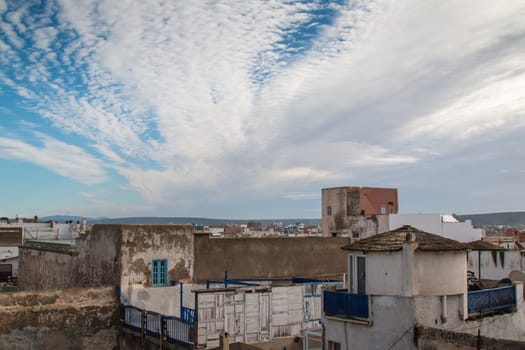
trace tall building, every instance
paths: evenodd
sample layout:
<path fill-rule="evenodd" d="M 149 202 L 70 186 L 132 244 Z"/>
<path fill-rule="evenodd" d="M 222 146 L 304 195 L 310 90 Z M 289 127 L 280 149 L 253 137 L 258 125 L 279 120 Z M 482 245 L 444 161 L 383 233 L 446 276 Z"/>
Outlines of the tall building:
<path fill-rule="evenodd" d="M 322 189 L 322 230 L 324 236 L 334 236 L 338 235 L 349 236 L 356 238 L 360 238 L 388 230 L 388 214 L 398 213 L 398 197 L 396 188 L 381 188 L 363 187 L 343 186 L 345 187 L 328 188 Z"/>

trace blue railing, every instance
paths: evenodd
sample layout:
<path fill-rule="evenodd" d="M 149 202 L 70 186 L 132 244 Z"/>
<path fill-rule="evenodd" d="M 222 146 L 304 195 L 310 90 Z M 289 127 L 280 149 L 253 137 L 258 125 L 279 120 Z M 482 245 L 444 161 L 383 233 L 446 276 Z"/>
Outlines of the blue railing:
<path fill-rule="evenodd" d="M 145 322 L 146 334 L 153 337 L 160 337 L 162 333 L 163 320 L 163 316 L 159 314 L 155 313 L 147 312 L 146 311 L 145 316 L 146 317 Z"/>
<path fill-rule="evenodd" d="M 139 309 L 132 306 L 123 306 L 123 322 L 122 326 L 126 328 L 150 337 L 164 339 L 170 343 L 177 344 L 185 348 L 192 349 L 194 340 L 195 310 L 189 308 L 185 308 L 182 316 L 186 319 L 169 316 L 165 316 L 160 314 Z"/>
<path fill-rule="evenodd" d="M 195 321 L 195 310 L 190 308 L 184 307 L 185 306 L 181 307 L 181 319 L 185 322 L 191 324 L 193 324 Z"/>
<path fill-rule="evenodd" d="M 193 344 L 194 340 L 193 336 L 194 328 L 193 324 L 188 323 L 178 318 L 174 317 L 164 317 L 166 328 L 166 338 L 168 342 L 181 345 L 187 345 Z"/>
<path fill-rule="evenodd" d="M 142 310 L 139 309 L 131 306 L 125 306 L 124 311 L 123 326 L 130 329 L 137 331 L 141 331 L 142 329 Z"/>
<path fill-rule="evenodd" d="M 333 315 L 343 317 L 369 318 L 369 308 L 368 295 L 364 294 L 351 294 L 344 291 L 324 291 L 323 296 L 323 312 L 328 315 Z"/>
<path fill-rule="evenodd" d="M 474 314 L 481 314 L 514 307 L 516 306 L 516 287 L 513 286 L 499 288 L 489 289 L 468 292 L 468 311 L 469 315 Z"/>

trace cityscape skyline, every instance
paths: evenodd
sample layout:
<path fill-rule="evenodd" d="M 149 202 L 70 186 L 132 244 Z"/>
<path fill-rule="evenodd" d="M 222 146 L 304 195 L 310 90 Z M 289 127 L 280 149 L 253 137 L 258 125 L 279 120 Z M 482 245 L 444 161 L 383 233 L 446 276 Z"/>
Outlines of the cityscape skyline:
<path fill-rule="evenodd" d="M 251 2 L 223 1 L 202 3 L 146 1 L 69 1 L 18 2 L 0 0 L 0 155 L 3 204 L 0 216 L 79 215 L 89 217 L 175 216 L 243 219 L 254 218 L 316 218 L 321 216 L 321 188 L 343 186 L 398 187 L 400 213 L 423 212 L 468 214 L 525 210 L 522 199 L 525 194 L 522 135 L 525 128 L 525 34 L 525 5 L 517 3 L 419 1 L 373 1 Z"/>

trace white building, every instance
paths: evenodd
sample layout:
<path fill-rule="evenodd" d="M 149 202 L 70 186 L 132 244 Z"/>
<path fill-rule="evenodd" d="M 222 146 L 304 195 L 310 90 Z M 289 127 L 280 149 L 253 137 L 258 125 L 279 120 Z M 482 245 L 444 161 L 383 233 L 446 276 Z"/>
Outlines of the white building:
<path fill-rule="evenodd" d="M 471 220 L 467 220 L 464 222 L 459 222 L 457 219 L 450 215 L 443 215 L 432 213 L 428 214 L 389 214 L 389 230 L 393 230 L 405 225 L 410 225 L 418 229 L 462 242 L 470 242 L 482 239 L 483 235 L 483 229 L 473 227 Z"/>
<path fill-rule="evenodd" d="M 71 221 L 66 223 L 46 222 L 37 222 L 36 216 L 33 222 L 25 222 L 21 219 L 11 222 L 4 217 L 0 223 L 0 284 L 18 278 L 19 262 L 19 246 L 28 241 L 34 241 L 42 243 L 51 242 L 55 243 L 59 242 L 70 246 L 75 244 L 75 240 L 81 232 L 85 232 L 86 228 L 86 221 L 74 223 Z"/>
<path fill-rule="evenodd" d="M 461 332 L 471 336 L 479 329 L 484 337 L 506 339 L 510 341 L 525 341 L 525 316 L 522 308 L 523 292 L 521 284 L 496 291 L 502 309 L 508 308 L 519 311 L 506 319 L 494 317 L 488 324 L 482 320 L 465 322 L 468 318 L 478 311 L 479 299 L 477 295 L 471 295 L 467 289 L 467 247 L 462 243 L 422 231 L 410 226 L 404 226 L 395 230 L 355 242 L 342 248 L 349 251 L 347 291 L 325 291 L 323 303 L 323 324 L 325 328 L 325 348 L 329 350 L 370 349 L 418 349 L 431 345 L 443 348 L 443 339 L 431 339 L 430 335 L 440 332 L 445 333 L 447 342 Z M 489 289 L 481 293 L 493 293 Z M 492 310 L 484 307 L 483 312 Z"/>

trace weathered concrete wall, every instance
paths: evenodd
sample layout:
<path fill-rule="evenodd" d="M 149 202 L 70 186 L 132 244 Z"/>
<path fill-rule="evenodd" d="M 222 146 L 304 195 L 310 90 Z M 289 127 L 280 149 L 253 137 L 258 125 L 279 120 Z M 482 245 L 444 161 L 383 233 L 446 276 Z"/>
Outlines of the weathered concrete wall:
<path fill-rule="evenodd" d="M 467 274 L 467 263 L 466 265 L 467 253 L 464 251 L 452 251 L 434 252 L 416 251 L 414 258 L 413 267 L 415 276 L 413 290 L 414 295 L 428 296 L 435 295 L 452 295 L 467 293 L 467 282 L 465 277 Z"/>
<path fill-rule="evenodd" d="M 76 289 L 39 292 L 21 292 L 0 294 L 0 349 L 113 349 L 117 346 L 118 304 L 113 288 L 99 288 L 95 289 Z"/>
<path fill-rule="evenodd" d="M 167 259 L 168 263 L 168 282 L 175 281 L 191 282 L 193 276 L 194 262 L 194 237 L 192 225 L 122 225 L 122 240 L 121 263 L 122 272 L 120 284 L 123 287 L 135 284 L 141 284 L 145 286 L 151 286 L 151 265 L 152 259 Z"/>
<path fill-rule="evenodd" d="M 18 289 L 22 291 L 27 290 L 43 290 L 48 289 L 71 288 L 77 286 L 77 266 L 78 268 L 77 256 L 63 252 L 54 252 L 20 247 L 20 253 L 19 257 L 20 261 L 19 266 Z"/>
<path fill-rule="evenodd" d="M 20 250 L 19 281 L 19 290 L 39 290 L 65 288 L 75 288 L 105 286 L 114 286 L 119 284 L 120 266 L 119 260 L 121 241 L 121 230 L 120 225 L 95 225 L 89 234 L 77 240 L 77 250 L 55 250 L 43 249 L 21 246 Z"/>
<path fill-rule="evenodd" d="M 414 297 L 416 323 L 423 326 L 446 329 L 459 329 L 465 327 L 465 319 L 467 318 L 468 314 L 466 294 L 459 295 L 450 295 L 445 297 L 441 296 Z"/>
<path fill-rule="evenodd" d="M 414 307 L 413 298 L 381 296 L 373 296 L 370 306 L 371 316 L 373 322 L 371 326 L 362 324 L 353 323 L 348 320 L 343 321 L 342 319 L 329 317 L 324 317 L 323 322 L 325 329 L 325 348 L 329 350 L 328 341 L 339 343 L 341 350 L 364 349 L 384 350 L 385 349 L 401 349 L 405 350 L 416 349 L 413 336 L 413 330 L 415 322 L 414 317 Z"/>
<path fill-rule="evenodd" d="M 347 271 L 347 253 L 342 250 L 342 246 L 349 243 L 349 238 L 297 237 L 235 238 L 214 239 L 198 234 L 195 238 L 195 259 L 194 282 L 204 282 L 209 279 L 216 280 L 224 278 L 224 271 L 228 271 L 228 278 L 270 278 L 300 276 L 321 276 L 341 274 Z"/>
<path fill-rule="evenodd" d="M 474 250 L 469 252 L 468 257 L 468 270 L 475 272 L 476 276 L 481 279 L 493 279 L 498 280 L 509 277 L 510 272 L 515 270 L 525 272 L 525 253 L 518 251 L 509 250 L 503 251 L 482 251 Z M 481 259 L 481 264 L 479 263 Z"/>
<path fill-rule="evenodd" d="M 121 300 L 122 304 L 133 306 L 143 310 L 150 311 L 169 316 L 181 317 L 180 312 L 180 303 L 181 297 L 180 292 L 181 290 L 180 285 L 163 287 L 147 287 L 135 284 L 136 285 L 123 286 L 121 290 Z M 183 284 L 183 294 L 182 298 L 184 307 L 195 309 L 195 296 L 192 292 L 193 289 L 199 289 L 207 287 L 203 284 L 199 285 L 193 284 Z"/>
<path fill-rule="evenodd" d="M 390 295 L 394 296 L 399 295 L 403 295 L 404 282 L 403 275 L 402 252 L 398 251 L 396 252 L 370 252 L 366 255 L 367 269 L 367 294 L 376 295 Z M 362 256 L 362 252 L 352 252 L 354 256 Z"/>
<path fill-rule="evenodd" d="M 75 287 L 108 286 L 114 286 L 118 285 L 120 276 L 120 262 L 119 258 L 120 254 L 122 237 L 122 230 L 120 225 L 94 225 L 90 234 L 83 239 L 77 239 L 77 249 L 79 250 L 78 263 L 78 283 Z"/>

